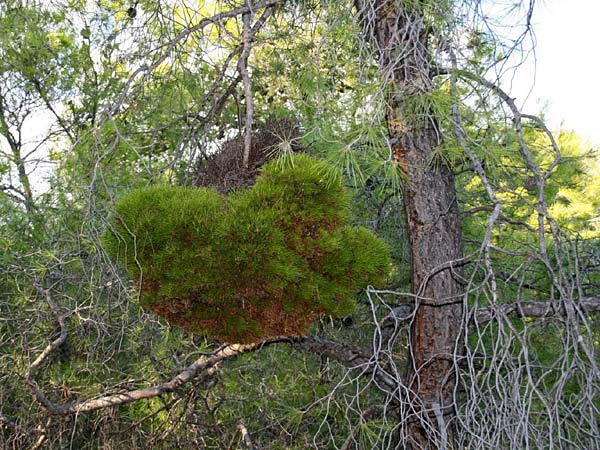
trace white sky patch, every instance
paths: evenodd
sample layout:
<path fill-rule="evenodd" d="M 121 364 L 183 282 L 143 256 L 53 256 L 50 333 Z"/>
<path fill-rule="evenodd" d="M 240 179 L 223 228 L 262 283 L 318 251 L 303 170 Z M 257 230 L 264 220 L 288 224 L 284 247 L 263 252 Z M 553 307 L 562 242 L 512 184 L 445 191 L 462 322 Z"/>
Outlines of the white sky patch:
<path fill-rule="evenodd" d="M 48 190 L 50 186 L 48 180 L 51 175 L 56 163 L 49 160 L 49 147 L 54 146 L 54 141 L 48 141 L 40 146 L 39 144 L 48 134 L 55 121 L 54 117 L 48 110 L 41 110 L 34 113 L 26 119 L 23 128 L 26 131 L 24 144 L 22 150 L 23 156 L 29 155 L 26 159 L 26 168 L 30 178 L 31 185 L 34 195 L 38 195 Z"/>
<path fill-rule="evenodd" d="M 549 125 L 552 129 L 572 130 L 595 145 L 600 145 L 600 118 L 597 111 L 600 106 L 600 88 L 597 75 L 600 64 L 597 54 L 600 43 L 600 28 L 597 23 L 600 18 L 600 0 L 545 0 L 536 2 L 533 18 L 533 27 L 537 43 L 535 54 L 535 61 L 531 58 L 518 70 L 513 82 L 512 94 L 527 112 L 535 114 L 544 111 Z"/>
<path fill-rule="evenodd" d="M 28 175 L 32 190 L 34 195 L 38 195 L 48 190 L 50 186 L 48 180 L 56 163 L 48 159 L 49 147 L 53 146 L 55 141 L 51 139 L 43 142 L 48 135 L 55 122 L 54 116 L 47 110 L 41 109 L 30 114 L 25 120 L 22 127 L 22 137 L 21 156 L 25 161 L 25 168 Z M 10 184 L 19 188 L 21 187 L 15 165 L 11 163 L 11 170 L 7 175 L 5 180 Z M 12 160 L 11 150 L 4 136 L 0 136 L 0 149 L 4 154 L 4 158 L 8 160 Z"/>

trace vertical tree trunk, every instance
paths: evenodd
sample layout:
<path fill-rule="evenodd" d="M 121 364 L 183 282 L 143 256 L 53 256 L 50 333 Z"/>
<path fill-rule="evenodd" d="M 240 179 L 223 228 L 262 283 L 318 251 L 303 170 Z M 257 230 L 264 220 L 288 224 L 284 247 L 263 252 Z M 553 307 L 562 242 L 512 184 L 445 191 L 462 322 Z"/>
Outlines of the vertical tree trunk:
<path fill-rule="evenodd" d="M 31 223 L 35 222 L 36 216 L 35 207 L 33 199 L 33 195 L 29 177 L 26 171 L 25 162 L 21 153 L 22 148 L 20 140 L 15 139 L 11 132 L 5 116 L 6 112 L 2 103 L 4 100 L 0 94 L 0 136 L 3 136 L 7 141 L 12 153 L 12 163 L 16 166 L 18 178 L 21 185 L 21 194 L 23 203 L 25 207 L 28 218 Z"/>
<path fill-rule="evenodd" d="M 457 207 L 453 173 L 441 158 L 434 158 L 434 151 L 441 139 L 435 120 L 427 106 L 433 85 L 430 73 L 431 57 L 428 47 L 428 35 L 417 2 L 410 2 L 411 6 L 403 7 L 401 2 L 393 0 L 377 2 L 376 13 L 375 36 L 380 52 L 380 68 L 386 77 L 389 100 L 387 115 L 387 124 L 394 158 L 406 177 L 403 187 L 411 251 L 411 278 L 412 290 L 419 298 L 415 318 L 411 328 L 410 357 L 405 379 L 413 394 L 414 414 L 403 418 L 408 420 L 408 447 L 415 449 L 438 449 L 447 447 L 449 428 L 453 412 L 453 391 L 455 384 L 455 354 L 461 354 L 460 337 L 462 314 L 462 287 L 454 276 L 460 271 L 456 267 L 449 269 L 449 263 L 462 257 L 461 225 Z"/>

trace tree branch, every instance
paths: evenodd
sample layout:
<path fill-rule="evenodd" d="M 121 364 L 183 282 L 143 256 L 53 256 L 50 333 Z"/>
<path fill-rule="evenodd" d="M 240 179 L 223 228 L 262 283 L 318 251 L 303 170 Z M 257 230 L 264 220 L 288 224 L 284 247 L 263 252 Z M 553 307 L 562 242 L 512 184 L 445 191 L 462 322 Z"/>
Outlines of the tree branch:
<path fill-rule="evenodd" d="M 192 112 L 186 112 L 174 118 L 174 119 L 158 128 L 154 131 L 164 130 L 168 129 L 178 122 L 183 121 L 190 123 L 194 122 L 196 128 L 206 127 L 211 123 L 214 118 L 220 114 L 228 99 L 234 92 L 242 77 L 239 73 L 236 77 L 232 79 L 224 89 L 221 95 L 217 95 L 227 74 L 231 62 L 244 48 L 244 44 L 240 42 L 228 55 L 222 65 L 210 89 L 204 94 L 199 102 L 200 106 L 209 101 L 211 105 L 206 114 L 202 115 L 202 109 Z M 275 6 L 270 6 L 265 8 L 262 14 L 255 22 L 251 29 L 250 36 L 250 42 L 254 41 L 257 34 L 263 27 L 268 19 L 272 14 Z"/>
<path fill-rule="evenodd" d="M 246 6 L 250 10 L 242 15 L 243 23 L 243 49 L 238 62 L 238 71 L 242 78 L 244 88 L 246 115 L 244 140 L 243 167 L 248 168 L 251 147 L 252 135 L 252 127 L 254 108 L 251 87 L 251 82 L 247 65 L 251 49 L 251 28 L 252 6 L 252 0 L 246 0 Z"/>
<path fill-rule="evenodd" d="M 72 142 L 76 140 L 71 130 L 72 126 L 69 126 L 62 117 L 61 117 L 53 106 L 47 94 L 43 89 L 39 80 L 33 77 L 30 81 L 31 81 L 36 91 L 39 95 L 45 105 L 48 109 L 53 115 L 62 129 Z"/>
<path fill-rule="evenodd" d="M 50 354 L 67 340 L 67 328 L 64 315 L 61 314 L 53 299 L 49 289 L 45 289 L 36 283 L 35 288 L 45 299 L 57 319 L 60 329 L 60 335 L 48 345 L 27 369 L 24 378 L 37 400 L 53 414 L 60 415 L 76 414 L 129 403 L 158 396 L 175 391 L 186 383 L 200 376 L 209 377 L 215 374 L 223 361 L 234 358 L 244 353 L 254 352 L 270 345 L 284 343 L 299 351 L 327 356 L 350 369 L 360 371 L 360 375 L 375 380 L 378 388 L 389 395 L 397 390 L 399 380 L 388 372 L 372 349 L 306 336 L 281 337 L 250 344 L 226 344 L 208 355 L 203 355 L 193 363 L 170 380 L 153 386 L 66 404 L 56 404 L 46 397 L 33 378 L 34 374 L 42 365 Z M 477 309 L 470 315 L 473 325 L 481 325 L 503 317 L 534 318 L 562 317 L 568 315 L 564 302 L 533 301 L 508 303 Z M 383 320 L 381 328 L 383 338 L 394 335 L 399 323 L 413 318 L 415 305 L 406 303 L 393 308 L 391 313 Z M 600 297 L 589 297 L 571 305 L 587 313 L 600 313 Z M 11 421 L 0 415 L 0 422 L 11 426 Z"/>
<path fill-rule="evenodd" d="M 167 382 L 144 388 L 63 405 L 57 404 L 51 401 L 45 396 L 31 377 L 33 373 L 43 362 L 50 352 L 59 346 L 66 338 L 66 326 L 63 333 L 61 328 L 61 337 L 48 346 L 30 367 L 27 372 L 25 377 L 37 400 L 53 414 L 62 415 L 81 413 L 134 402 L 140 400 L 154 397 L 175 391 L 183 385 L 200 375 L 211 377 L 219 368 L 219 362 L 234 358 L 244 353 L 258 351 L 267 346 L 280 343 L 287 343 L 297 350 L 311 353 L 324 354 L 350 368 L 357 369 L 373 363 L 373 354 L 369 350 L 357 347 L 310 337 L 284 337 L 251 344 L 236 344 L 226 345 L 208 356 L 202 356 L 187 368 Z M 392 380 L 387 380 L 388 386 Z"/>
<path fill-rule="evenodd" d="M 500 318 L 502 316 L 513 318 L 524 318 L 539 319 L 553 317 L 567 317 L 567 312 L 565 302 L 535 301 L 530 301 L 526 302 L 515 302 L 476 309 L 475 321 L 478 326 Z M 569 306 L 581 309 L 581 311 L 588 314 L 600 312 L 600 297 L 590 297 L 577 302 L 569 302 Z"/>
<path fill-rule="evenodd" d="M 0 185 L 0 191 L 3 192 L 14 200 L 20 202 L 24 202 L 27 197 L 26 194 L 19 189 L 12 185 Z M 15 192 L 22 197 L 19 197 L 11 192 Z"/>
<path fill-rule="evenodd" d="M 390 374 L 385 364 L 380 361 L 373 350 L 348 344 L 343 344 L 335 342 L 307 336 L 308 337 L 291 337 L 286 339 L 293 348 L 305 352 L 317 354 L 328 357 L 340 363 L 350 369 L 360 371 L 360 375 L 375 380 L 378 388 L 386 394 L 391 395 L 397 391 L 399 382 L 398 378 Z"/>
<path fill-rule="evenodd" d="M 105 112 L 105 118 L 100 125 L 102 125 L 106 119 L 117 111 L 123 103 L 130 92 L 133 85 L 137 78 L 142 76 L 142 82 L 137 86 L 136 91 L 142 87 L 144 78 L 151 72 L 162 64 L 168 58 L 175 48 L 177 44 L 186 39 L 193 33 L 202 30 L 208 25 L 220 22 L 224 20 L 249 13 L 253 10 L 257 10 L 265 8 L 271 8 L 288 0 L 266 0 L 252 5 L 252 9 L 248 4 L 226 11 L 223 11 L 212 16 L 201 19 L 197 24 L 182 31 L 165 45 L 166 48 L 164 52 L 150 64 L 139 67 L 132 73 L 126 83 L 124 88 L 116 102 L 109 106 Z"/>
<path fill-rule="evenodd" d="M 529 301 L 525 302 L 513 302 L 484 307 L 475 310 L 470 314 L 471 327 L 483 325 L 492 321 L 497 320 L 504 316 L 510 318 L 522 318 L 539 319 L 555 317 L 567 317 L 567 310 L 564 302 L 538 301 Z M 393 308 L 391 312 L 383 319 L 381 327 L 383 336 L 392 336 L 399 323 L 413 319 L 415 304 L 404 303 Z M 579 309 L 584 313 L 590 314 L 595 313 L 600 313 L 600 297 L 589 297 L 576 302 L 571 302 L 569 307 L 572 306 Z"/>
<path fill-rule="evenodd" d="M 256 450 L 256 448 L 253 444 L 249 433 L 246 427 L 242 422 L 237 425 L 237 429 L 241 435 L 242 440 L 248 450 Z"/>
<path fill-rule="evenodd" d="M 129 403 L 158 396 L 175 391 L 186 383 L 199 376 L 211 377 L 218 370 L 222 361 L 234 358 L 244 353 L 257 351 L 269 345 L 280 343 L 286 343 L 301 351 L 325 355 L 339 362 L 348 368 L 361 370 L 361 375 L 374 377 L 393 392 L 397 384 L 394 379 L 378 368 L 377 360 L 370 349 L 309 337 L 284 337 L 272 339 L 257 343 L 224 345 L 209 355 L 204 355 L 170 380 L 153 386 L 66 404 L 54 403 L 44 394 L 32 377 L 51 353 L 62 345 L 67 340 L 67 328 L 64 316 L 60 312 L 52 297 L 50 290 L 42 288 L 39 284 L 34 284 L 37 290 L 45 299 L 57 319 L 60 329 L 60 335 L 46 347 L 28 368 L 24 376 L 25 381 L 38 401 L 53 414 L 60 415 L 76 414 Z"/>
<path fill-rule="evenodd" d="M 59 311 L 49 291 L 36 284 L 36 288 L 46 299 L 58 321 L 61 331 L 59 337 L 49 344 L 29 367 L 24 376 L 26 382 L 32 390 L 37 400 L 53 414 L 62 415 L 72 414 L 96 410 L 112 406 L 125 404 L 148 398 L 154 397 L 174 391 L 197 376 L 204 371 L 205 376 L 210 376 L 218 370 L 218 364 L 222 361 L 239 355 L 245 352 L 253 351 L 261 347 L 261 343 L 243 345 L 237 344 L 224 346 L 209 356 L 203 356 L 197 360 L 186 369 L 175 376 L 170 381 L 146 388 L 132 390 L 122 393 L 62 405 L 55 403 L 48 399 L 33 379 L 34 373 L 44 362 L 49 355 L 67 340 L 67 329 L 64 317 Z"/>
<path fill-rule="evenodd" d="M 6 416 L 0 411 L 0 424 L 2 424 L 2 426 L 15 429 L 18 428 L 17 424 Z"/>
<path fill-rule="evenodd" d="M 202 125 L 206 125 L 214 117 L 219 114 L 226 100 L 234 91 L 235 87 L 243 78 L 239 75 L 233 79 L 219 99 L 215 101 L 216 94 L 227 73 L 230 63 L 244 48 L 244 43 L 239 43 L 229 54 L 225 60 L 211 89 L 204 94 L 200 103 L 203 103 L 209 100 L 213 100 L 213 105 L 207 114 L 203 118 L 200 114 L 200 111 L 193 113 L 186 113 L 178 117 L 168 124 L 162 127 L 166 129 L 176 122 L 182 120 L 199 120 Z M 265 24 L 267 20 L 272 14 L 274 6 L 266 7 L 263 13 L 255 22 L 251 29 L 250 36 L 250 42 L 252 42 L 257 34 Z"/>

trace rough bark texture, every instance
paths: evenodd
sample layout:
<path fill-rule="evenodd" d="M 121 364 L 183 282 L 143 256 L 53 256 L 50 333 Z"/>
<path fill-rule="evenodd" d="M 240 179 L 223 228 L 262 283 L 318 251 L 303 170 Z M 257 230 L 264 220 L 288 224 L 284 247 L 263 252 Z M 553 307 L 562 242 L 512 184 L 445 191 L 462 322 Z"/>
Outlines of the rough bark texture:
<path fill-rule="evenodd" d="M 461 225 L 457 207 L 453 172 L 441 159 L 436 159 L 433 154 L 440 141 L 439 131 L 436 126 L 435 118 L 428 114 L 427 101 L 432 88 L 430 73 L 431 58 L 427 45 L 427 31 L 416 5 L 412 10 L 403 9 L 397 1 L 390 0 L 377 3 L 375 35 L 380 52 L 380 67 L 387 79 L 390 99 L 387 114 L 388 127 L 393 156 L 406 178 L 403 188 L 411 251 L 411 281 L 413 293 L 419 296 L 418 306 L 411 326 L 410 360 L 405 379 L 413 394 L 413 414 L 409 419 L 408 440 L 410 448 L 427 449 L 445 448 L 448 443 L 449 424 L 453 413 L 453 399 L 455 355 L 461 353 L 459 342 L 462 318 L 462 288 L 453 275 L 461 270 L 448 264 L 462 257 Z"/>

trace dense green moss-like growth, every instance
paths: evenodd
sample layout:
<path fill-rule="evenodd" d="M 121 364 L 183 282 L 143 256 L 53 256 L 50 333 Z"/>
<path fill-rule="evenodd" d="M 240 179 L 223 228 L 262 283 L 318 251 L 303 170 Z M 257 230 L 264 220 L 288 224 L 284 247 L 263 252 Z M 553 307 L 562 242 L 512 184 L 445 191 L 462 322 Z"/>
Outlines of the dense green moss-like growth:
<path fill-rule="evenodd" d="M 202 332 L 227 342 L 250 342 L 274 336 L 304 334 L 319 314 L 346 315 L 353 311 L 356 291 L 368 284 L 381 284 L 390 271 L 389 251 L 386 244 L 364 228 L 347 226 L 349 198 L 339 176 L 326 163 L 304 155 L 296 155 L 292 161 L 273 161 L 266 165 L 253 188 L 224 196 L 211 189 L 159 186 L 130 192 L 118 201 L 113 226 L 104 236 L 105 247 L 111 255 L 124 263 L 129 273 L 139 282 L 141 304 L 173 323 L 193 332 Z"/>

